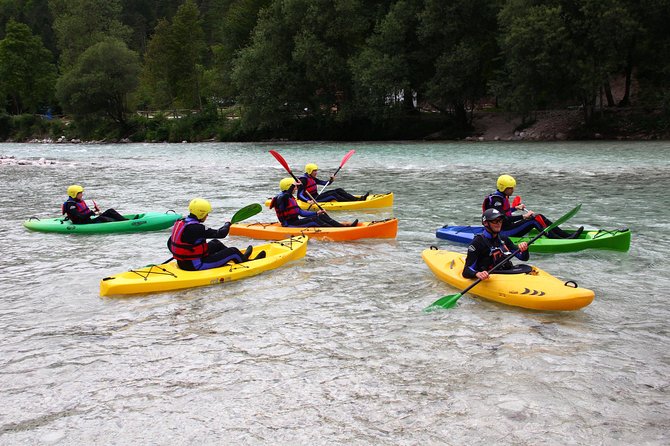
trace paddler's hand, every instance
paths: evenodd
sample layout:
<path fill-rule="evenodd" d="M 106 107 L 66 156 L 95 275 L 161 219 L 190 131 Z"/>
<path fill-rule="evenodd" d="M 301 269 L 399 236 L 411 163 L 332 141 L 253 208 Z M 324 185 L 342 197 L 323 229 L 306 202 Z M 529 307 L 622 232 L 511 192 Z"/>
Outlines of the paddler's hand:
<path fill-rule="evenodd" d="M 317 215 L 322 215 L 326 213 L 326 211 L 322 209 L 318 209 L 320 210 L 316 211 Z"/>
<path fill-rule="evenodd" d="M 515 207 L 516 210 L 524 210 L 526 208 L 525 204 L 522 203 L 516 206 Z"/>
<path fill-rule="evenodd" d="M 330 183 L 333 183 L 335 179 L 335 176 L 331 176 L 329 180 Z"/>
<path fill-rule="evenodd" d="M 525 220 L 529 220 L 533 218 L 535 214 L 534 213 L 533 211 L 529 211 L 529 212 L 523 215 L 523 219 Z"/>
<path fill-rule="evenodd" d="M 222 238 L 227 236 L 228 235 L 231 224 L 231 222 L 227 221 L 229 222 L 225 222 L 218 230 L 218 237 Z"/>
<path fill-rule="evenodd" d="M 528 248 L 528 243 L 526 242 L 521 242 L 518 244 L 518 248 L 521 252 L 525 252 Z"/>
<path fill-rule="evenodd" d="M 480 271 L 482 272 L 477 272 L 476 275 L 477 278 L 483 281 L 488 279 L 490 276 L 488 272 L 486 271 Z"/>

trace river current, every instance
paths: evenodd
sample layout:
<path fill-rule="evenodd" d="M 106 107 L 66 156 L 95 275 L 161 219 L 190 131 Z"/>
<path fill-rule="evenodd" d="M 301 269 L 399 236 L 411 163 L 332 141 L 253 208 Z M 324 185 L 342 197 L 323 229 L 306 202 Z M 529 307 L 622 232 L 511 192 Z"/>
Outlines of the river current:
<path fill-rule="evenodd" d="M 308 143 L 68 145 L 0 144 L 0 154 L 29 162 L 0 165 L 3 260 L 0 265 L 0 444 L 151 444 L 414 445 L 437 444 L 661 445 L 670 443 L 670 320 L 668 252 L 670 248 L 670 142 L 507 143 L 406 143 Z M 122 212 L 174 210 L 184 214 L 191 197 L 209 198 L 214 209 L 207 222 L 217 228 L 243 206 L 275 195 L 285 172 L 269 151 L 277 149 L 298 174 L 306 162 L 318 163 L 322 178 L 336 170 L 347 151 L 356 149 L 334 184 L 354 193 L 396 193 L 393 209 L 330 214 L 339 220 L 376 220 L 393 216 L 400 219 L 397 239 L 334 243 L 310 241 L 306 258 L 246 280 L 208 287 L 127 298 L 99 298 L 99 281 L 105 276 L 169 258 L 165 243 L 170 231 L 121 235 L 76 236 L 30 232 L 21 225 L 27 218 L 57 216 L 68 184 L 83 184 L 86 199 Z M 517 193 L 530 208 L 555 220 L 581 202 L 583 208 L 565 227 L 630 228 L 634 237 L 628 253 L 593 250 L 564 254 L 532 254 L 530 263 L 596 292 L 594 303 L 577 312 L 539 312 L 500 305 L 465 295 L 454 309 L 425 314 L 422 309 L 443 295 L 458 292 L 434 276 L 421 259 L 421 251 L 431 245 L 465 252 L 465 247 L 435 238 L 435 230 L 445 224 L 477 224 L 483 197 L 494 190 L 496 178 L 504 172 L 517 178 Z M 242 248 L 257 241 L 230 236 L 224 243 Z M 266 209 L 250 221 L 274 221 L 274 213 Z"/>

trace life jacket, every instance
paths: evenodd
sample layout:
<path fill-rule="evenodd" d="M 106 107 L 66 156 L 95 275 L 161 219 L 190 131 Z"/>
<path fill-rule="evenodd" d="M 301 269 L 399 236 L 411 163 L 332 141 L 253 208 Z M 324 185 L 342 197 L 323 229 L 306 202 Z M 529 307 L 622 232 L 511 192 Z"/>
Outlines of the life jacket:
<path fill-rule="evenodd" d="M 199 240 L 194 244 L 187 243 L 182 240 L 183 231 L 188 225 L 200 223 L 197 219 L 189 217 L 177 220 L 173 227 L 168 246 L 171 252 L 176 260 L 193 260 L 205 257 L 208 253 L 208 245 L 205 238 Z"/>
<path fill-rule="evenodd" d="M 510 204 L 508 197 L 502 192 L 496 191 L 495 193 L 488 195 L 485 199 L 482 204 L 482 213 L 487 209 L 496 207 L 493 205 L 497 201 L 502 201 L 502 209 L 498 209 L 504 216 L 508 217 L 512 216 L 513 211 Z"/>
<path fill-rule="evenodd" d="M 310 175 L 306 174 L 299 179 L 302 184 L 298 196 L 304 198 L 309 199 L 309 195 L 306 194 L 309 193 L 312 197 L 316 198 L 318 194 L 317 183 L 315 179 Z"/>
<path fill-rule="evenodd" d="M 286 223 L 299 218 L 299 213 L 300 209 L 296 201 L 292 195 L 288 195 L 285 209 L 281 210 L 279 209 L 278 204 L 283 198 L 282 196 L 286 194 L 286 192 L 281 193 L 273 198 L 270 204 L 270 209 L 274 208 L 278 219 L 282 225 L 286 225 Z"/>
<path fill-rule="evenodd" d="M 499 236 L 494 239 L 482 234 L 482 238 L 483 238 L 486 244 L 489 249 L 489 255 L 492 262 L 487 266 L 487 270 L 491 270 L 495 265 L 505 257 L 512 253 Z M 501 265 L 501 269 L 506 269 L 512 267 L 511 262 L 506 262 L 505 265 Z"/>
<path fill-rule="evenodd" d="M 84 200 L 77 200 L 69 198 L 61 206 L 62 213 L 64 216 L 67 212 L 66 209 L 67 203 L 71 202 L 75 203 L 78 212 L 83 215 L 86 216 L 93 214 L 93 213 L 87 205 Z"/>

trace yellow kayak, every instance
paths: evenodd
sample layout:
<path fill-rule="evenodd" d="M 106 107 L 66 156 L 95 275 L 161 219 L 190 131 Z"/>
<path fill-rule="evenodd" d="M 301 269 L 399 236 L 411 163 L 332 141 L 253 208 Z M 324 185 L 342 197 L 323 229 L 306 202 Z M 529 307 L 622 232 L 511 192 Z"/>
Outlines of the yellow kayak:
<path fill-rule="evenodd" d="M 186 271 L 179 269 L 175 261 L 166 264 L 156 265 L 151 265 L 103 278 L 100 283 L 100 296 L 146 293 L 174 290 L 219 284 L 237 280 L 256 275 L 268 270 L 274 269 L 290 261 L 304 257 L 307 248 L 308 238 L 304 236 L 298 236 L 262 245 L 255 246 L 251 255 L 252 260 L 262 250 L 266 251 L 266 257 L 258 260 L 253 260 L 238 264 L 230 263 L 218 268 L 199 271 Z"/>
<path fill-rule="evenodd" d="M 314 238 L 330 241 L 341 241 L 356 240 L 366 238 L 395 238 L 397 233 L 398 225 L 398 220 L 394 218 L 381 221 L 365 222 L 360 222 L 354 227 L 284 227 L 279 223 L 239 223 L 231 225 L 229 235 L 242 236 L 259 239 L 274 240 L 281 239 L 291 235 L 304 235 Z"/>
<path fill-rule="evenodd" d="M 370 194 L 365 201 L 337 202 L 339 201 L 323 202 L 319 202 L 319 204 L 325 211 L 343 211 L 392 207 L 394 198 L 393 193 L 388 193 L 386 194 Z M 301 209 L 315 211 L 320 209 L 316 206 L 300 200 L 296 200 Z M 265 203 L 266 208 L 270 206 L 271 199 L 267 199 Z"/>
<path fill-rule="evenodd" d="M 469 293 L 497 302 L 508 305 L 537 310 L 577 310 L 590 304 L 594 298 L 594 294 L 592 290 L 569 285 L 575 282 L 565 282 L 534 266 L 530 272 L 525 274 L 499 274 L 493 273 L 489 279 L 481 282 L 470 290 Z M 431 270 L 442 280 L 460 290 L 466 289 L 474 280 L 463 278 L 462 273 L 465 263 L 465 258 L 462 254 L 443 250 L 427 249 L 422 252 L 422 257 Z"/>

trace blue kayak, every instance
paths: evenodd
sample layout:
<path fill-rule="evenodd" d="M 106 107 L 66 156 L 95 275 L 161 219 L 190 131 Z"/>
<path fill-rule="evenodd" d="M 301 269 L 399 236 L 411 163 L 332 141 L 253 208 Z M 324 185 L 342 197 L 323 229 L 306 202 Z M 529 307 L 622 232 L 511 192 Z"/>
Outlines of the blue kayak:
<path fill-rule="evenodd" d="M 584 231 L 577 239 L 557 239 L 542 237 L 529 246 L 529 251 L 544 253 L 571 252 L 587 249 L 601 249 L 621 251 L 629 251 L 632 232 L 628 229 Z M 458 243 L 469 244 L 476 235 L 484 231 L 483 226 L 450 226 L 446 225 L 436 231 L 436 237 Z M 524 241 L 528 242 L 539 233 L 535 229 L 522 237 L 510 237 L 511 241 L 516 244 Z M 574 233 L 576 230 L 566 230 L 567 233 Z"/>

